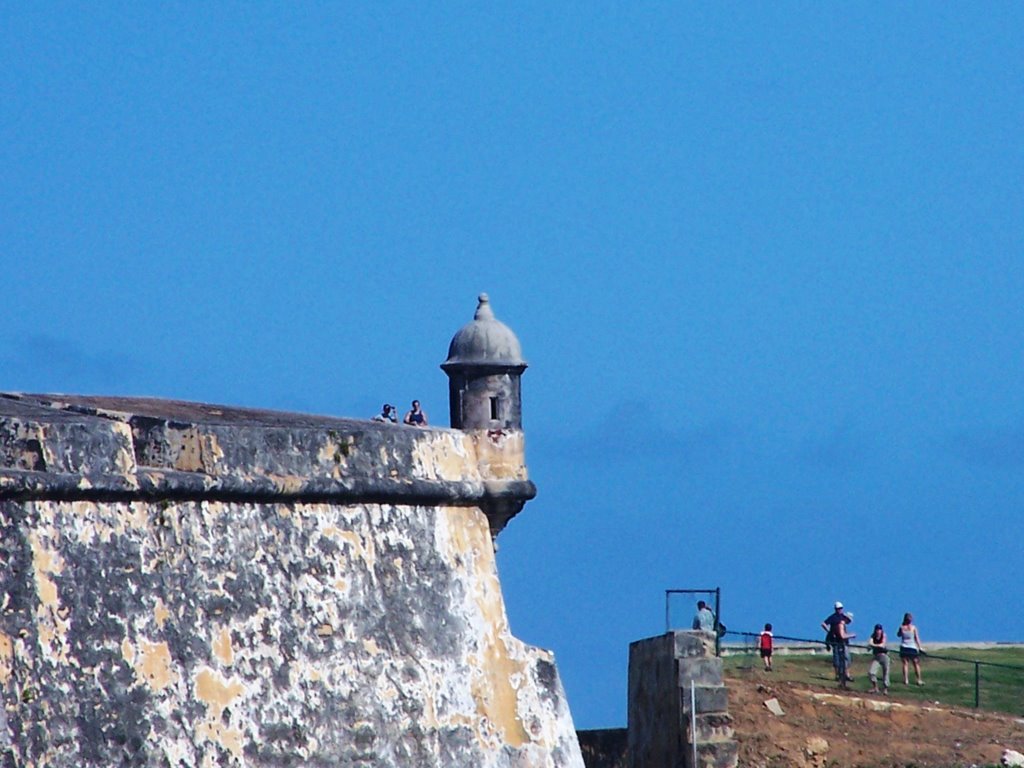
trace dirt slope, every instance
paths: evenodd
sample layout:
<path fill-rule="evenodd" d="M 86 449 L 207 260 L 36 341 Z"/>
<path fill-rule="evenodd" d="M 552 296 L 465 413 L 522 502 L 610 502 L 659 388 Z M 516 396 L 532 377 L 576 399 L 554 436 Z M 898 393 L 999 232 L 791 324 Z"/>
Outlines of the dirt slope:
<path fill-rule="evenodd" d="M 732 677 L 728 681 L 730 709 L 740 747 L 740 766 L 747 768 L 774 766 L 815 766 L 923 768 L 998 764 L 1005 748 L 1024 753 L 1024 719 L 972 710 L 899 703 L 880 696 L 843 692 L 769 680 Z M 785 713 L 781 716 L 772 715 L 763 702 L 775 697 Z"/>

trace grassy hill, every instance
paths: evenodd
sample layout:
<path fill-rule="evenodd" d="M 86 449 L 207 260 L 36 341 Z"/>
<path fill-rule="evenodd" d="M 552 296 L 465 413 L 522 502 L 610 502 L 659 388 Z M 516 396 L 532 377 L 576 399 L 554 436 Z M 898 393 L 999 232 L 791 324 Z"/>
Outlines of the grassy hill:
<path fill-rule="evenodd" d="M 965 707 L 975 707 L 976 683 L 979 709 L 1024 716 L 1024 647 L 1012 646 L 981 649 L 973 648 L 944 647 L 922 658 L 923 687 L 915 686 L 912 666 L 909 672 L 910 685 L 903 684 L 901 663 L 897 652 L 890 652 L 892 685 L 890 695 L 891 700 Z M 743 653 L 733 650 L 724 660 L 726 675 L 741 676 L 748 679 L 752 675 L 763 675 L 766 681 L 792 682 L 832 689 L 836 687 L 829 654 L 823 653 L 775 653 L 774 670 L 769 673 L 761 672 L 762 662 L 755 652 Z M 855 648 L 850 671 L 855 679 L 850 685 L 851 691 L 866 694 L 870 686 L 867 672 L 871 657 L 864 649 Z"/>

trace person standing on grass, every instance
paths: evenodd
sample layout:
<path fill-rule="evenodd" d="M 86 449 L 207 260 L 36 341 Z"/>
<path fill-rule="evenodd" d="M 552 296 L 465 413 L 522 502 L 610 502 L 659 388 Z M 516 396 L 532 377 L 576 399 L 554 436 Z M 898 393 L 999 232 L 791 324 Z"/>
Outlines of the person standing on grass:
<path fill-rule="evenodd" d="M 904 616 L 903 622 L 898 631 L 898 635 L 900 639 L 900 655 L 905 686 L 909 684 L 908 672 L 909 663 L 912 662 L 914 667 L 917 686 L 923 686 L 920 664 L 920 657 L 923 652 L 917 627 L 913 623 L 912 613 L 907 612 Z"/>
<path fill-rule="evenodd" d="M 878 673 L 883 672 L 883 692 L 888 696 L 890 681 L 890 661 L 887 650 L 887 639 L 882 624 L 876 624 L 868 641 L 868 645 L 873 655 L 873 659 L 869 668 L 869 676 L 871 683 L 870 693 L 878 693 Z"/>
<path fill-rule="evenodd" d="M 836 633 L 833 648 L 833 663 L 837 670 L 840 689 L 848 689 L 848 682 L 854 679 L 848 673 L 847 666 L 849 655 L 848 646 L 850 640 L 854 638 L 856 634 L 847 632 L 847 622 L 843 620 L 836 623 L 835 627 Z"/>
<path fill-rule="evenodd" d="M 849 637 L 854 637 L 846 632 L 846 625 L 852 621 L 853 615 L 842 612 L 844 607 L 841 601 L 835 601 L 834 606 L 834 613 L 825 618 L 821 625 L 822 629 L 826 631 L 826 647 L 832 649 L 833 663 L 836 679 L 845 682 L 852 679 L 848 672 L 850 662 L 849 651 L 846 643 L 839 642 L 840 632 Z M 836 648 L 837 644 L 842 651 L 843 659 L 841 676 Z"/>
<path fill-rule="evenodd" d="M 758 644 L 760 655 L 764 664 L 764 671 L 772 671 L 773 637 L 771 623 L 765 623 L 763 632 L 759 636 Z"/>

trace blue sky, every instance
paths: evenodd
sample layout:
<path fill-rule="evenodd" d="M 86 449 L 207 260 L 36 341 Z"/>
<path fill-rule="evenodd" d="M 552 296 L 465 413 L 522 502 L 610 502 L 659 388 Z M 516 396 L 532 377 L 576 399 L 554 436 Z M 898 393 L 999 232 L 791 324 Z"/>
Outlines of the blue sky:
<path fill-rule="evenodd" d="M 752 631 L 771 620 L 779 633 L 811 637 L 837 597 L 854 610 L 860 630 L 914 611 L 924 639 L 1024 640 L 1021 594 L 1024 529 L 1024 358 L 1024 5 L 994 2 L 881 4 L 389 4 L 21 4 L 0 10 L 0 259 L 5 285 L 0 342 L 0 390 L 147 395 L 368 418 L 384 399 L 404 405 L 416 396 L 436 423 L 446 423 L 446 380 L 439 368 L 452 333 L 471 318 L 477 292 L 488 291 L 497 315 L 518 333 L 530 367 L 523 378 L 528 460 L 540 493 L 502 535 L 499 565 L 513 630 L 527 641 L 555 650 L 578 728 L 624 725 L 627 643 L 663 631 L 663 589 L 720 586 L 729 628 Z"/>

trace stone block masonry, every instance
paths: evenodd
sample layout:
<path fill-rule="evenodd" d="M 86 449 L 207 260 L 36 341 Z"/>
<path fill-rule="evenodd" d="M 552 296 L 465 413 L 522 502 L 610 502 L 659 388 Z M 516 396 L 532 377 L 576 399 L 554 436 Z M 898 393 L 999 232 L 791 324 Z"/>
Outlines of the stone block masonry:
<path fill-rule="evenodd" d="M 0 395 L 0 766 L 68 768 L 91 766 L 583 766 L 565 698 L 551 653 L 522 644 L 508 629 L 491 539 L 534 492 L 525 470 L 522 432 L 429 429 L 157 400 Z"/>
<path fill-rule="evenodd" d="M 675 631 L 632 643 L 629 650 L 627 751 L 629 768 L 735 768 L 739 749 L 733 737 L 732 721 L 727 711 L 727 692 L 723 683 L 721 659 L 714 657 L 715 638 L 712 634 L 694 631 Z M 691 683 L 695 692 L 691 701 Z M 694 744 L 697 758 L 694 765 Z"/>

